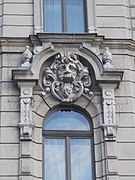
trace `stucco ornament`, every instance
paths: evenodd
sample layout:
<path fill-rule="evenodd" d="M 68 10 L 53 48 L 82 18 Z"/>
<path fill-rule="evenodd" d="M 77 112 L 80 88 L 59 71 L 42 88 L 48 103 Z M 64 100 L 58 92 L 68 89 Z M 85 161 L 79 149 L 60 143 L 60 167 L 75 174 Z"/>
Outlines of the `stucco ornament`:
<path fill-rule="evenodd" d="M 22 55 L 22 62 L 21 67 L 28 68 L 32 67 L 31 66 L 31 62 L 30 64 L 32 58 L 32 54 L 29 49 L 31 48 L 28 46 L 26 46 L 24 51 Z"/>
<path fill-rule="evenodd" d="M 32 131 L 34 127 L 34 125 L 32 121 L 32 112 L 33 100 L 33 96 L 32 91 L 33 93 L 33 87 L 35 84 L 35 82 L 29 82 L 21 81 L 23 82 L 18 82 L 18 86 L 19 86 L 21 91 L 20 100 L 20 120 L 18 124 L 20 129 L 20 139 L 23 140 L 32 140 Z"/>
<path fill-rule="evenodd" d="M 92 92 L 90 90 L 91 83 L 91 79 L 89 73 L 88 68 L 82 65 L 82 64 L 78 59 L 77 55 L 75 53 L 71 53 L 67 52 L 68 53 L 59 53 L 54 57 L 54 61 L 51 65 L 51 66 L 46 68 L 45 71 L 43 79 L 44 94 L 49 93 L 51 92 L 54 97 L 55 97 L 63 102 L 71 102 L 75 100 L 80 97 L 83 93 L 83 92 L 88 94 L 90 97 L 92 94 Z"/>
<path fill-rule="evenodd" d="M 104 68 L 113 68 L 114 66 L 112 64 L 112 56 L 111 52 L 110 52 L 108 47 L 106 47 L 102 57 L 102 61 L 104 66 Z"/>
<path fill-rule="evenodd" d="M 29 98 L 22 98 L 20 99 L 21 111 L 21 122 L 19 123 L 20 131 L 20 135 L 21 139 L 30 139 L 32 136 L 32 130 L 33 126 L 32 122 L 31 113 L 32 99 L 28 97 Z"/>
<path fill-rule="evenodd" d="M 43 50 L 43 46 L 36 46 L 33 51 L 34 55 L 37 55 Z"/>
<path fill-rule="evenodd" d="M 104 134 L 105 140 L 115 140 L 116 138 L 116 133 L 117 127 L 115 119 L 115 106 L 114 91 L 113 89 L 104 89 L 103 92 L 103 110 L 104 124 L 103 122 L 102 126 L 104 130 Z"/>

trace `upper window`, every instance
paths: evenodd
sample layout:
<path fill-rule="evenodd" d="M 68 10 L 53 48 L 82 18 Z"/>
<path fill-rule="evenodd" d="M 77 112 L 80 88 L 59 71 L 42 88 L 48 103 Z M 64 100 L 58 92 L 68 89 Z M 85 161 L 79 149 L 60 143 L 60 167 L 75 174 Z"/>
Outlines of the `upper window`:
<path fill-rule="evenodd" d="M 68 32 L 77 33 L 81 33 L 86 31 L 86 21 L 87 23 L 86 16 L 86 0 L 44 0 L 44 31 L 47 32 Z"/>
<path fill-rule="evenodd" d="M 71 110 L 59 110 L 48 117 L 44 124 L 43 130 L 44 144 L 44 180 L 92 180 L 94 179 L 93 174 L 93 150 L 92 146 L 93 142 L 92 135 L 92 129 L 90 124 L 89 123 L 87 118 L 82 114 L 78 112 Z"/>

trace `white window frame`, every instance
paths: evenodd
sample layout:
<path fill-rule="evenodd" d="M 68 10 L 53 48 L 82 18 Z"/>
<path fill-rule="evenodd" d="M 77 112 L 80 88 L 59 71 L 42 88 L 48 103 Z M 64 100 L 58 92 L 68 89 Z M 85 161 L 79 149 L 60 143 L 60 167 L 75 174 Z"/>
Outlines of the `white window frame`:
<path fill-rule="evenodd" d="M 43 18 L 44 20 L 43 16 L 44 12 L 43 14 L 43 1 L 45 0 L 34 0 L 34 34 L 40 33 L 44 33 L 43 26 Z M 95 0 L 86 0 L 87 12 L 87 21 L 88 27 L 87 32 L 90 33 L 96 33 L 96 9 L 95 11 L 96 7 Z"/>

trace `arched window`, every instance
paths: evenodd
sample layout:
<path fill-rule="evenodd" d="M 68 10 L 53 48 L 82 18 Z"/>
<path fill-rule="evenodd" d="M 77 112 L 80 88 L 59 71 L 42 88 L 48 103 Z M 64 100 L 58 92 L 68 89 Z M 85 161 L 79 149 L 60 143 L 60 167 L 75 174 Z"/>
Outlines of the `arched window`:
<path fill-rule="evenodd" d="M 92 127 L 87 118 L 87 117 L 79 112 L 73 110 L 69 110 L 65 109 L 66 110 L 59 110 L 50 115 L 45 121 L 43 128 L 44 153 L 44 180 L 94 180 L 93 170 L 94 166 L 93 149 Z"/>

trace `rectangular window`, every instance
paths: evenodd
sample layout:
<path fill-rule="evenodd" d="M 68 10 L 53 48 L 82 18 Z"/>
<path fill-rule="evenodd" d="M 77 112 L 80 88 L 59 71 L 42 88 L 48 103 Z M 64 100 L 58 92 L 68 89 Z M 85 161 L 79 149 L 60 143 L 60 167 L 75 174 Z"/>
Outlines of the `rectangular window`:
<path fill-rule="evenodd" d="M 76 138 L 66 137 L 65 139 L 61 138 L 44 138 L 45 146 L 44 152 L 45 156 L 45 169 L 44 174 L 45 180 L 91 180 L 93 179 L 92 174 L 93 174 L 92 169 L 91 150 L 91 140 L 86 138 Z"/>
<path fill-rule="evenodd" d="M 44 28 L 45 32 L 66 32 L 77 33 L 81 33 L 86 31 L 86 21 L 87 23 L 86 17 L 86 13 L 85 0 L 44 0 Z"/>

